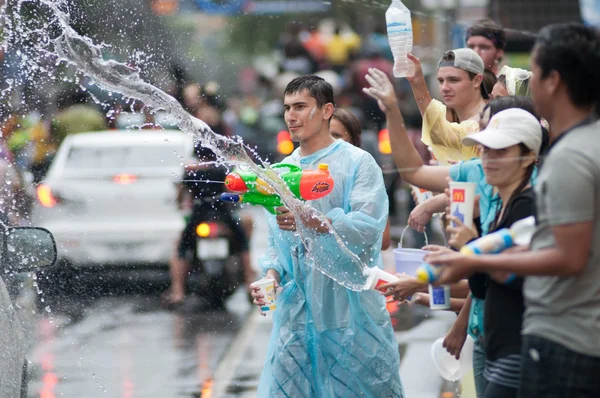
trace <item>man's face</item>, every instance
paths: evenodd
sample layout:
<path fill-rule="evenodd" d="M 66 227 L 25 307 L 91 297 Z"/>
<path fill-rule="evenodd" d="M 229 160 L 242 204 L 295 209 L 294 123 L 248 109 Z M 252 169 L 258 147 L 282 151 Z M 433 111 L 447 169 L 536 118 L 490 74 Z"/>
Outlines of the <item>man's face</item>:
<path fill-rule="evenodd" d="M 500 59 L 503 55 L 504 51 L 503 50 L 499 50 L 495 47 L 494 42 L 487 38 L 482 36 L 471 36 L 467 41 L 467 47 L 475 51 L 483 59 L 484 65 L 486 69 L 493 69 L 496 65 L 496 61 Z"/>
<path fill-rule="evenodd" d="M 445 67 L 439 67 L 437 76 L 440 87 L 440 92 L 446 106 L 458 110 L 463 108 L 473 101 L 473 96 L 478 95 L 479 87 L 475 88 L 476 79 L 470 80 L 468 72 L 458 68 L 447 66 Z"/>
<path fill-rule="evenodd" d="M 552 94 L 549 90 L 547 79 L 542 79 L 542 71 L 536 61 L 537 57 L 537 52 L 534 48 L 531 58 L 531 66 L 532 76 L 530 79 L 529 85 L 531 92 L 535 110 L 542 117 L 548 119 L 549 107 L 551 100 Z"/>
<path fill-rule="evenodd" d="M 296 142 L 300 142 L 308 140 L 314 137 L 320 133 L 323 125 L 331 115 L 325 115 L 326 105 L 319 109 L 315 98 L 311 96 L 307 89 L 304 89 L 299 92 L 291 94 L 285 95 L 284 100 L 284 116 L 285 122 L 288 127 L 292 141 Z"/>

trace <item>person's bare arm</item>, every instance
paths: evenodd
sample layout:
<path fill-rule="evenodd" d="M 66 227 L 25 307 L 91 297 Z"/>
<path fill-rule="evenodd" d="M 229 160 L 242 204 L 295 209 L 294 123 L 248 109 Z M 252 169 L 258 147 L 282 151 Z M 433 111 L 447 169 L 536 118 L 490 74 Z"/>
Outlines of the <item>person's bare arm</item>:
<path fill-rule="evenodd" d="M 449 174 L 449 167 L 431 166 L 425 166 L 421 157 L 408 136 L 403 117 L 398 106 L 397 99 L 393 86 L 386 75 L 378 69 L 371 68 L 366 77 L 372 87 L 362 89 L 365 93 L 377 100 L 381 109 L 386 115 L 393 158 L 403 179 L 412 184 L 425 189 L 438 192 L 443 191 L 447 184 L 446 178 Z"/>
<path fill-rule="evenodd" d="M 593 229 L 593 221 L 552 227 L 557 246 L 534 251 L 514 252 L 496 255 L 465 256 L 459 253 L 453 254 L 441 254 L 433 253 L 427 256 L 424 260 L 434 265 L 448 265 L 443 270 L 439 279 L 440 283 L 449 283 L 463 278 L 475 272 L 498 271 L 514 273 L 521 276 L 532 275 L 539 275 L 569 277 L 579 275 L 584 269 L 589 259 Z"/>
<path fill-rule="evenodd" d="M 409 82 L 411 86 L 415 100 L 419 108 L 421 115 L 425 115 L 424 114 L 432 99 L 431 95 L 427 87 L 424 75 L 422 69 L 420 60 L 412 54 L 409 53 L 407 56 L 414 64 L 414 74 L 410 76 L 406 76 L 406 78 Z"/>
<path fill-rule="evenodd" d="M 421 305 L 429 307 L 430 305 L 430 298 L 429 294 L 423 293 L 416 293 L 416 296 L 412 303 Z M 467 299 L 460 299 L 450 298 L 450 309 L 447 311 L 457 312 L 461 311 Z"/>
<path fill-rule="evenodd" d="M 466 339 L 467 333 L 469 314 L 471 306 L 472 300 L 471 296 L 469 295 L 458 315 L 458 316 L 453 325 L 445 337 L 443 343 L 443 347 L 452 355 L 459 359 L 462 348 Z"/>

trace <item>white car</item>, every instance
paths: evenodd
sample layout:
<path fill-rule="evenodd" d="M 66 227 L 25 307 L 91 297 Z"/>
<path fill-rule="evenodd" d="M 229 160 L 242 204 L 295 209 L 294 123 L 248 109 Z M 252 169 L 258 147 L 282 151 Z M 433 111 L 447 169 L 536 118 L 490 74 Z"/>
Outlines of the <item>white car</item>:
<path fill-rule="evenodd" d="M 26 354 L 28 345 L 18 311 L 14 306 L 4 281 L 1 277 L 0 280 L 0 396 L 27 398 L 27 367 Z M 23 227 L 7 228 L 0 224 L 0 266 L 3 277 L 9 277 L 13 273 L 29 272 L 54 264 L 56 257 L 56 248 L 51 234 L 46 230 L 39 228 Z"/>
<path fill-rule="evenodd" d="M 72 268 L 104 266 L 157 265 L 166 266 L 173 251 L 175 242 L 184 226 L 184 219 L 176 203 L 177 188 L 176 183 L 183 175 L 183 164 L 193 156 L 194 142 L 191 136 L 176 130 L 143 130 L 131 132 L 114 130 L 102 132 L 92 132 L 68 136 L 62 143 L 44 180 L 37 188 L 37 200 L 32 213 L 32 222 L 51 231 L 57 241 L 59 261 L 66 261 Z"/>

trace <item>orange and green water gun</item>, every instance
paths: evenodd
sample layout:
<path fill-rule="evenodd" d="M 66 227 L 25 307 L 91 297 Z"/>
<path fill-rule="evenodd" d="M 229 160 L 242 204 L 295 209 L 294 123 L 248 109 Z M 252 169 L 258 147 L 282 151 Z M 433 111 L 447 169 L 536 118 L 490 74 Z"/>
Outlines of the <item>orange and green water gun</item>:
<path fill-rule="evenodd" d="M 221 200 L 236 203 L 245 203 L 264 206 L 271 214 L 276 214 L 276 208 L 284 205 L 281 198 L 270 185 L 251 170 L 238 169 L 227 175 L 225 185 L 230 192 L 221 194 Z M 296 198 L 303 200 L 313 200 L 325 197 L 333 190 L 334 182 L 327 164 L 320 164 L 316 170 L 304 170 L 295 165 L 280 163 L 273 164 L 270 168 L 276 171 L 287 185 Z"/>

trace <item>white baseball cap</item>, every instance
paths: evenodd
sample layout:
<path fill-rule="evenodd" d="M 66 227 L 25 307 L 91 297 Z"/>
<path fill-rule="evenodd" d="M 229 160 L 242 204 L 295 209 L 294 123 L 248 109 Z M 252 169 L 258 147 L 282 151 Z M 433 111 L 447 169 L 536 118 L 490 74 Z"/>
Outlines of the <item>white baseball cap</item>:
<path fill-rule="evenodd" d="M 538 156 L 542 140 L 542 127 L 539 120 L 529 112 L 519 108 L 510 108 L 497 113 L 490 120 L 486 128 L 480 132 L 472 134 L 464 138 L 462 142 L 467 146 L 471 146 L 479 144 L 492 149 L 502 149 L 522 143 Z"/>

